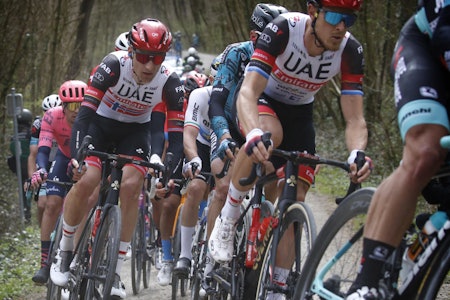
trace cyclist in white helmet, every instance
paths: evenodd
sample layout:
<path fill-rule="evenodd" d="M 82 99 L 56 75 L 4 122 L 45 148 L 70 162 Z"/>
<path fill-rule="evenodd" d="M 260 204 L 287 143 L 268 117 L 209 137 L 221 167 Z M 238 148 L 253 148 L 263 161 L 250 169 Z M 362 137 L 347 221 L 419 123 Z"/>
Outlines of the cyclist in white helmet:
<path fill-rule="evenodd" d="M 128 39 L 128 32 L 123 32 L 116 38 L 115 43 L 115 50 L 118 51 L 120 50 L 127 51 L 129 46 Z"/>
<path fill-rule="evenodd" d="M 27 161 L 28 178 L 31 178 L 31 176 L 36 170 L 36 159 L 38 148 L 38 144 L 41 125 L 42 120 L 40 116 L 37 116 L 33 122 L 31 129 L 31 135 L 29 149 L 29 155 Z M 42 108 L 44 113 L 51 108 L 56 107 L 61 105 L 61 101 L 57 94 L 52 94 L 45 97 L 42 101 Z M 44 185 L 39 192 L 39 197 L 37 202 L 38 208 L 38 223 L 40 227 L 45 203 L 46 196 L 45 189 Z M 28 182 L 26 182 L 23 190 L 27 190 L 28 186 Z M 50 155 L 50 161 L 53 161 L 54 156 Z M 54 153 L 54 151 L 50 153 Z"/>

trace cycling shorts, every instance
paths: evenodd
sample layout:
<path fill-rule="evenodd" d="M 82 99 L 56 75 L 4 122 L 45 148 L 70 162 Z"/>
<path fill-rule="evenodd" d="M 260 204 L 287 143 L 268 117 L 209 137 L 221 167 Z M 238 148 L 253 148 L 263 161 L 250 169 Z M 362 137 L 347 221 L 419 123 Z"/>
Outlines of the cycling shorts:
<path fill-rule="evenodd" d="M 71 182 L 71 180 L 67 174 L 67 169 L 70 158 L 66 157 L 58 148 L 55 159 L 52 163 L 48 176 L 48 179 L 55 181 L 66 182 Z M 65 186 L 51 182 L 46 182 L 46 190 L 47 196 L 54 195 L 64 198 L 69 189 Z"/>
<path fill-rule="evenodd" d="M 150 130 L 151 126 L 150 122 L 141 124 L 139 123 L 126 123 L 96 115 L 89 126 L 88 133 L 92 138 L 92 143 L 96 151 L 107 151 L 110 149 L 114 148 L 116 153 L 131 156 L 137 159 L 148 160 L 150 149 Z M 91 157 L 86 158 L 87 165 L 101 168 L 101 161 L 96 157 L 91 156 Z M 129 165 L 139 170 L 144 177 L 147 172 L 147 168 L 131 164 Z"/>
<path fill-rule="evenodd" d="M 449 129 L 449 123 L 448 110 L 450 101 L 450 75 L 446 68 L 441 64 L 430 45 L 430 40 L 428 35 L 421 33 L 412 17 L 405 25 L 402 30 L 395 49 L 391 64 L 391 74 L 394 80 L 395 100 L 395 104 L 398 115 L 398 122 L 401 135 L 403 142 L 409 129 L 416 125 L 423 124 L 437 124 Z"/>

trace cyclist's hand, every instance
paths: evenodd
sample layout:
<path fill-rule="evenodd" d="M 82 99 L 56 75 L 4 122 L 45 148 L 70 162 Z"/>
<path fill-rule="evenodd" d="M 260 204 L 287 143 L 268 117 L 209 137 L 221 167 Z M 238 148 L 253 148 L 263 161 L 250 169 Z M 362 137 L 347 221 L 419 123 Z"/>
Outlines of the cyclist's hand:
<path fill-rule="evenodd" d="M 226 158 L 233 160 L 234 158 L 234 154 L 235 154 L 230 146 L 234 145 L 235 148 L 236 143 L 233 139 L 229 138 L 222 140 L 217 150 L 217 154 L 220 159 L 223 160 Z"/>
<path fill-rule="evenodd" d="M 31 185 L 35 191 L 36 190 L 40 188 L 39 187 L 47 178 L 47 171 L 43 168 L 41 168 L 33 173 L 31 179 Z"/>
<path fill-rule="evenodd" d="M 201 172 L 202 166 L 202 161 L 198 156 L 196 157 L 195 157 L 183 166 L 183 175 L 187 178 L 189 178 L 193 179 L 195 175 L 197 175 Z"/>
<path fill-rule="evenodd" d="M 161 168 L 159 169 L 163 170 L 164 166 L 161 159 L 159 155 L 155 154 L 152 154 L 150 158 L 150 163 L 157 165 L 160 165 Z M 160 172 L 156 173 L 156 170 L 150 167 L 149 172 L 153 177 L 157 177 L 161 176 L 161 174 Z"/>
<path fill-rule="evenodd" d="M 163 198 L 167 198 L 173 190 L 175 187 L 175 183 L 173 179 L 169 180 L 167 186 L 163 186 L 163 185 L 159 180 L 159 178 L 157 178 L 155 188 L 156 186 L 155 193 L 155 200 L 159 200 Z"/>
<path fill-rule="evenodd" d="M 79 167 L 79 163 L 76 159 L 72 158 L 69 162 L 67 168 L 67 174 L 70 179 L 74 182 L 75 182 L 79 181 L 86 171 L 87 169 L 85 165 L 83 163 L 83 165 L 80 173 Z"/>
<path fill-rule="evenodd" d="M 350 174 L 349 174 L 352 181 L 352 182 L 356 183 L 360 183 L 364 181 L 369 177 L 373 170 L 373 163 L 370 157 L 363 155 L 365 160 L 360 169 L 358 171 L 357 162 L 358 164 L 357 159 L 358 152 L 362 152 L 364 154 L 364 151 L 355 149 L 350 154 L 347 160 L 350 166 Z"/>
<path fill-rule="evenodd" d="M 244 149 L 247 155 L 253 159 L 254 163 L 263 162 L 269 159 L 271 149 L 273 144 L 272 140 L 270 140 L 270 145 L 267 149 L 264 144 L 262 138 L 263 133 L 261 129 L 255 128 L 248 133 L 246 137 L 246 142 L 244 146 Z"/>

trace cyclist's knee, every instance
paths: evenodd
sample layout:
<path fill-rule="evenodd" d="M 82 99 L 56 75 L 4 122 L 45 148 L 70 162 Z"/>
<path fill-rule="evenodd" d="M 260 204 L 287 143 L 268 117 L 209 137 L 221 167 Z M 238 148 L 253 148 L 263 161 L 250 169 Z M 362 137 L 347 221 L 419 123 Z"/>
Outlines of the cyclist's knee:
<path fill-rule="evenodd" d="M 48 197 L 47 195 L 47 200 L 45 204 L 46 215 L 47 214 L 53 215 L 57 215 L 61 212 L 62 204 L 62 200 L 59 196 L 53 195 L 49 195 Z"/>

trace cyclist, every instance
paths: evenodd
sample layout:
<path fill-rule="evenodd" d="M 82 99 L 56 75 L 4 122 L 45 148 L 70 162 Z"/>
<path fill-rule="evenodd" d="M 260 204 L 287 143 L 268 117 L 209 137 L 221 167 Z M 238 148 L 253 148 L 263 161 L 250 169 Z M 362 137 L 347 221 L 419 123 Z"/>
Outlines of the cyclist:
<path fill-rule="evenodd" d="M 29 145 L 31 132 L 30 131 L 30 127 L 33 121 L 33 116 L 30 110 L 23 108 L 21 112 L 16 116 L 18 129 L 18 134 L 17 138 L 20 145 L 21 152 L 20 156 L 21 182 L 21 186 L 22 184 L 24 189 L 23 196 L 22 200 L 25 220 L 28 224 L 31 220 L 31 203 L 27 199 L 25 195 L 25 183 L 27 179 L 28 175 L 27 170 L 27 158 L 29 154 Z M 17 174 L 16 158 L 16 154 L 15 147 L 16 143 L 12 136 L 11 138 L 10 143 L 10 150 L 11 156 L 7 157 L 7 162 L 8 166 L 13 173 Z"/>
<path fill-rule="evenodd" d="M 208 115 L 209 102 L 212 89 L 210 82 L 213 82 L 217 70 L 218 62 L 220 62 L 220 55 L 211 62 L 210 75 L 206 80 L 201 79 L 207 75 L 195 76 L 187 77 L 185 84 L 185 89 L 191 91 L 185 116 L 183 139 L 186 161 L 187 161 L 183 167 L 183 175 L 192 179 L 187 188 L 187 197 L 183 208 L 183 212 L 181 220 L 181 249 L 180 256 L 174 269 L 174 273 L 176 273 L 187 278 L 190 271 L 192 255 L 191 251 L 192 237 L 194 234 L 199 212 L 199 207 L 201 200 L 206 199 L 209 192 L 207 178 L 199 173 L 202 171 L 210 172 L 210 123 Z"/>
<path fill-rule="evenodd" d="M 380 185 L 373 197 L 368 213 L 364 233 L 362 260 L 358 276 L 351 289 L 347 299 L 379 299 L 378 284 L 383 264 L 400 242 L 404 233 L 410 225 L 414 215 L 418 196 L 445 159 L 448 150 L 442 149 L 439 142 L 441 137 L 449 134 L 448 107 L 449 103 L 450 31 L 450 1 L 437 1 L 425 0 L 419 2 L 418 10 L 403 26 L 392 57 L 391 73 L 394 80 L 395 96 L 395 103 L 398 113 L 398 123 L 402 139 L 404 143 L 402 160 L 399 166 Z"/>
<path fill-rule="evenodd" d="M 168 27 L 157 19 L 147 18 L 134 24 L 129 33 L 129 51 L 115 51 L 106 56 L 99 65 L 86 92 L 76 121 L 72 129 L 71 154 L 75 157 L 77 148 L 86 134 L 92 136 L 93 146 L 101 152 L 114 145 L 118 153 L 132 156 L 146 161 L 150 155 L 150 163 L 160 163 L 164 145 L 164 125 L 167 109 L 169 144 L 169 151 L 173 153 L 175 164 L 182 158 L 183 101 L 183 88 L 177 75 L 162 64 L 171 45 L 172 38 Z M 63 234 L 55 261 L 52 265 L 50 273 L 52 281 L 59 286 L 67 286 L 69 266 L 74 246 L 73 241 L 75 232 L 83 217 L 88 212 L 87 200 L 101 180 L 101 163 L 96 157 L 88 157 L 86 161 L 88 166 L 85 173 L 79 174 L 75 168 L 78 164 L 75 159 L 71 160 L 68 171 L 77 182 L 66 196 L 63 218 Z M 114 297 L 126 298 L 125 288 L 120 279 L 120 272 L 136 224 L 138 199 L 147 169 L 136 165 L 126 165 L 123 170 L 120 192 L 122 219 L 122 226 L 115 280 L 111 292 Z"/>
<path fill-rule="evenodd" d="M 167 201 L 167 198 L 160 202 L 158 200 L 155 204 L 154 207 L 156 211 L 156 219 L 160 225 L 161 240 L 163 256 L 161 266 L 157 276 L 157 281 L 159 285 L 164 286 L 170 284 L 172 278 L 173 264 L 174 259 L 172 253 L 172 245 L 170 237 L 172 232 L 173 225 L 175 221 L 177 206 L 179 205 L 181 198 L 179 193 L 170 197 L 171 201 Z M 188 97 L 193 90 L 209 83 L 207 76 L 199 73 L 195 71 L 191 71 L 187 77 L 187 79 L 184 83 L 184 107 L 186 107 Z"/>
<path fill-rule="evenodd" d="M 124 51 L 128 51 L 129 44 L 128 41 L 128 36 L 129 32 L 123 32 L 116 38 L 115 43 L 115 50 L 117 51 L 121 50 Z"/>
<path fill-rule="evenodd" d="M 243 142 L 237 129 L 233 125 L 233 121 L 234 93 L 238 84 L 244 73 L 244 68 L 248 63 L 253 52 L 255 43 L 265 26 L 280 14 L 287 12 L 286 8 L 272 4 L 256 4 L 249 21 L 250 32 L 248 41 L 228 45 L 224 51 L 213 86 L 209 110 L 209 117 L 211 121 L 211 126 L 213 130 L 211 134 L 211 169 L 213 174 L 219 174 L 223 168 L 225 156 L 229 159 L 234 159 L 233 153 L 228 149 L 230 141 L 235 141 L 240 146 Z M 209 237 L 215 222 L 225 202 L 226 196 L 228 191 L 233 164 L 231 163 L 227 176 L 220 178 L 215 177 L 215 193 L 208 209 L 207 224 L 207 236 Z M 210 280 L 208 275 L 213 268 L 215 262 L 207 251 L 208 258 L 204 273 L 206 281 Z"/>
<path fill-rule="evenodd" d="M 36 168 L 31 177 L 31 186 L 36 190 L 47 178 L 64 182 L 69 182 L 70 180 L 66 173 L 67 165 L 70 159 L 70 149 L 69 145 L 71 129 L 79 110 L 84 93 L 87 87 L 86 83 L 78 80 L 71 80 L 65 82 L 60 86 L 58 99 L 52 96 L 52 105 L 57 104 L 59 99 L 62 103 L 62 106 L 57 106 L 46 111 L 41 122 L 37 155 L 35 160 Z M 47 260 L 51 241 L 50 236 L 55 227 L 58 218 L 61 212 L 66 191 L 65 187 L 51 182 L 46 182 L 46 196 L 41 226 L 41 268 L 33 275 L 32 280 L 37 283 L 43 284 L 47 282 L 49 274 L 49 266 Z M 55 140 L 58 147 L 52 164 L 49 168 L 50 155 Z"/>
<path fill-rule="evenodd" d="M 281 15 L 266 26 L 257 42 L 252 58 L 247 66 L 246 73 L 240 89 L 237 94 L 237 112 L 239 124 L 246 141 L 238 153 L 235 164 L 240 166 L 233 169 L 231 182 L 226 202 L 215 225 L 209 241 L 209 250 L 215 260 L 225 262 L 231 259 L 235 229 L 235 222 L 240 213 L 239 206 L 251 186 L 240 186 L 239 179 L 249 175 L 253 162 L 268 162 L 270 147 L 267 150 L 260 139 L 264 131 L 271 131 L 273 147 L 289 150 L 305 151 L 315 154 L 315 136 L 313 124 L 313 106 L 314 96 L 321 87 L 336 75 L 341 73 L 341 106 L 346 125 L 345 135 L 347 147 L 350 151 L 348 160 L 351 165 L 350 176 L 354 182 L 361 182 L 370 175 L 370 160 L 357 172 L 354 162 L 357 152 L 365 149 L 367 141 L 367 129 L 363 114 L 363 93 L 362 89 L 363 67 L 362 45 L 346 30 L 354 23 L 356 17 L 355 13 L 360 9 L 361 1 L 351 0 L 307 0 L 307 14 L 294 12 Z M 277 255 L 276 267 L 273 271 L 273 280 L 281 286 L 285 286 L 293 259 L 293 247 L 289 247 L 289 234 L 283 236 Z M 314 169 L 310 166 L 300 165 L 299 170 L 297 200 L 304 201 L 305 195 L 314 179 Z M 282 171 L 284 161 L 274 157 L 270 159 L 276 169 Z M 269 298 L 278 298 L 280 294 L 272 294 Z"/>
<path fill-rule="evenodd" d="M 27 164 L 29 180 L 31 179 L 33 173 L 37 170 L 36 165 L 36 159 L 38 151 L 39 136 L 41 127 L 42 120 L 40 116 L 37 116 L 33 122 L 31 129 L 31 134 L 29 150 L 29 154 Z M 42 217 L 45 206 L 46 194 L 46 183 L 43 183 L 39 191 L 39 195 L 37 203 L 38 216 L 38 220 L 39 228 L 41 225 Z M 42 102 L 42 109 L 44 113 L 51 108 L 61 105 L 61 101 L 58 94 L 52 94 L 45 97 Z M 54 161 L 55 156 L 57 148 L 56 142 L 54 142 L 52 146 L 51 151 L 49 157 L 49 164 Z M 29 184 L 28 179 L 25 185 L 25 190 L 27 190 Z"/>

